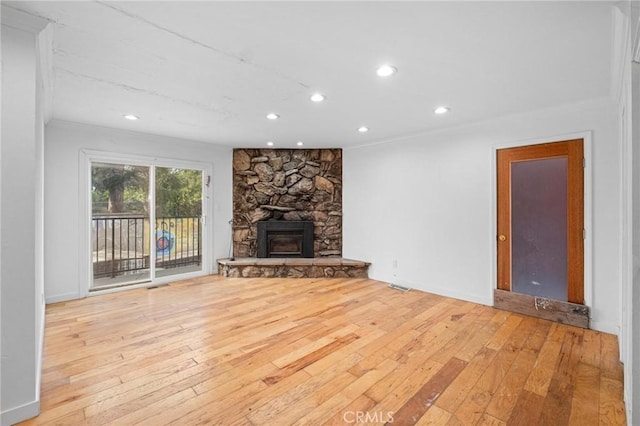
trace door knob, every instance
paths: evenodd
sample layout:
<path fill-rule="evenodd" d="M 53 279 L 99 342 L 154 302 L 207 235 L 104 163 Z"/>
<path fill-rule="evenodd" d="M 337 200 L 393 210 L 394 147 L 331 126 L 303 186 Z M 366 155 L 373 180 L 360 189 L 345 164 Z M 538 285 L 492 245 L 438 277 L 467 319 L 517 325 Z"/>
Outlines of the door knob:
<path fill-rule="evenodd" d="M 502 242 L 506 241 L 506 236 L 502 234 L 498 236 L 498 240 Z"/>

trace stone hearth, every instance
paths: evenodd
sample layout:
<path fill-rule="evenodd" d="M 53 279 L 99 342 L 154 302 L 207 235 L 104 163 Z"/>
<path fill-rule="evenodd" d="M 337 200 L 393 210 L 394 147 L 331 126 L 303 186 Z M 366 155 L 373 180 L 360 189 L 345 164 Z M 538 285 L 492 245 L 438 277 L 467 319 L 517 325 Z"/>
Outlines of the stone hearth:
<path fill-rule="evenodd" d="M 222 259 L 218 260 L 218 266 L 219 274 L 224 277 L 269 277 L 292 278 L 337 278 L 342 277 L 367 278 L 370 263 L 361 261 L 333 257 L 335 258 L 250 258 Z"/>

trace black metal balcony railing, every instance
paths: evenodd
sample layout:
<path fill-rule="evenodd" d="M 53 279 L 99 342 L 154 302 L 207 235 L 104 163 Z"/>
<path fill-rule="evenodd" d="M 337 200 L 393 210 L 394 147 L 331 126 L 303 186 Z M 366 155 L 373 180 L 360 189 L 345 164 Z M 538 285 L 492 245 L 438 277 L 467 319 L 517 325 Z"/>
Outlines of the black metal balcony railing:
<path fill-rule="evenodd" d="M 155 265 L 157 269 L 168 269 L 201 264 L 201 221 L 199 216 L 191 217 L 162 217 L 156 218 L 155 230 L 150 233 L 148 217 L 132 215 L 128 216 L 97 216 L 92 218 L 93 232 L 92 236 L 93 266 L 93 278 L 115 277 L 149 269 L 150 265 L 150 242 L 156 245 L 156 254 Z"/>

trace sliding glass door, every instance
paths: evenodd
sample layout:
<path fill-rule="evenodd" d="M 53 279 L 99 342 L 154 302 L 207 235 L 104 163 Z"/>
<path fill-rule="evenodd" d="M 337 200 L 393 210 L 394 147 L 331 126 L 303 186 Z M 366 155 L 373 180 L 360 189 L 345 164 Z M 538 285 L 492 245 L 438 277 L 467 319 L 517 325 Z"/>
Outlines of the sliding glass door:
<path fill-rule="evenodd" d="M 113 162 L 91 161 L 91 258 L 92 280 L 89 290 L 102 290 L 127 285 L 154 282 L 158 279 L 203 271 L 204 231 L 203 210 L 204 170 L 196 169 L 135 164 L 120 164 Z"/>
<path fill-rule="evenodd" d="M 129 282 L 149 281 L 151 274 L 149 259 L 150 254 L 149 203 L 149 190 L 150 168 L 146 167 L 121 164 L 101 163 L 93 163 L 91 170 L 92 212 L 92 254 L 93 276 L 92 289 L 117 285 Z"/>
<path fill-rule="evenodd" d="M 198 170 L 174 168 L 158 167 L 155 170 L 156 193 L 155 202 L 156 207 L 155 230 L 155 245 L 156 251 L 155 264 L 156 276 L 168 276 L 201 270 L 202 250 L 202 172 Z"/>

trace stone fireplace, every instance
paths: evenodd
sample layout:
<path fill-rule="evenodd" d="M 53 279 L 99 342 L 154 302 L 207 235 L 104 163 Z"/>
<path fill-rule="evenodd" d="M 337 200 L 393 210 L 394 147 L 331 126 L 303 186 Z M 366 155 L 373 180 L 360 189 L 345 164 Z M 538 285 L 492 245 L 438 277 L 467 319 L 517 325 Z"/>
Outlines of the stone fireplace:
<path fill-rule="evenodd" d="M 299 278 L 336 277 L 366 278 L 369 262 L 342 258 L 342 149 L 233 149 L 233 258 L 217 260 L 219 273 L 225 277 L 284 277 Z"/>
<path fill-rule="evenodd" d="M 259 222 L 294 222 L 307 221 L 313 224 L 311 253 L 302 257 L 340 257 L 342 253 L 342 149 L 233 149 L 233 255 L 240 258 L 260 256 L 258 242 Z M 283 243 L 281 238 L 273 243 Z"/>

